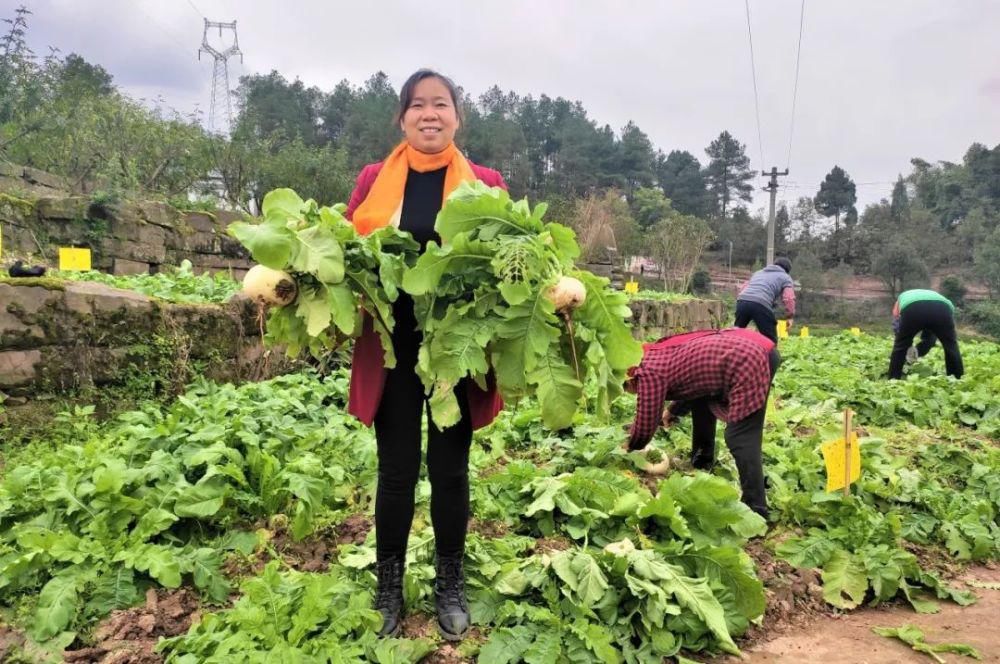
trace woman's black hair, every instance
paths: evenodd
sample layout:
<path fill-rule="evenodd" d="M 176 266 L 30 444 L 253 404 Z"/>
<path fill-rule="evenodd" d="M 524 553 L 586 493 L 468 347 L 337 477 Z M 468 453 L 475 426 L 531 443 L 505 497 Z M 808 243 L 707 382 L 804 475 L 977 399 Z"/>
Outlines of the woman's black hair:
<path fill-rule="evenodd" d="M 452 100 L 459 122 L 463 121 L 461 106 L 459 102 L 461 96 L 458 88 L 450 78 L 434 70 L 423 68 L 413 73 L 405 82 L 400 90 L 399 106 L 395 120 L 397 124 L 401 122 L 412 100 L 413 94 L 417 84 L 428 78 L 436 78 L 441 81 L 448 90 Z"/>

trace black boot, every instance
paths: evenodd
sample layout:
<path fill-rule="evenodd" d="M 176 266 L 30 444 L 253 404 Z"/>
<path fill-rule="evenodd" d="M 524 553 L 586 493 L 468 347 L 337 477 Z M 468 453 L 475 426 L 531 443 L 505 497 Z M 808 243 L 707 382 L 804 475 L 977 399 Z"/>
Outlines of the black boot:
<path fill-rule="evenodd" d="M 379 633 L 379 637 L 394 637 L 400 632 L 403 604 L 403 590 L 404 558 L 400 556 L 393 556 L 378 561 L 376 568 L 378 583 L 374 608 L 382 614 L 383 623 Z"/>
<path fill-rule="evenodd" d="M 459 556 L 438 556 L 436 565 L 435 596 L 438 624 L 443 637 L 447 640 L 458 641 L 465 637 L 470 627 L 470 616 L 465 594 L 464 580 L 463 557 Z"/>

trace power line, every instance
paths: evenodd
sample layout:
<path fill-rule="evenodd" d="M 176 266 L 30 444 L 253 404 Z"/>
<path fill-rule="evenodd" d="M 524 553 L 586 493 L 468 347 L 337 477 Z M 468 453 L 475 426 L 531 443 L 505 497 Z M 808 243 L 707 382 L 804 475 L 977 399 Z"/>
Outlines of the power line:
<path fill-rule="evenodd" d="M 190 53 L 190 45 L 184 45 L 180 39 L 171 31 L 167 29 L 164 25 L 151 14 L 145 11 L 140 3 L 135 3 L 135 5 L 143 15 L 158 27 L 163 34 L 180 47 L 185 54 Z"/>
<path fill-rule="evenodd" d="M 186 0 L 189 2 L 188 3 L 201 18 L 205 18 L 204 14 L 202 13 L 194 3 L 193 0 Z"/>
<path fill-rule="evenodd" d="M 758 144 L 760 160 L 760 167 L 763 168 L 765 164 L 763 156 L 762 143 L 762 138 L 759 107 L 759 99 L 755 68 L 755 63 L 750 16 L 749 0 L 745 0 L 746 16 L 748 32 L 751 66 L 755 105 L 755 114 L 758 138 Z"/>
<path fill-rule="evenodd" d="M 794 85 L 793 86 L 793 95 L 791 112 L 788 150 L 786 162 L 786 169 L 789 168 L 793 142 L 795 114 L 797 97 L 797 91 L 799 76 L 801 50 L 804 20 L 804 14 L 805 0 L 801 0 L 799 33 L 796 59 Z"/>

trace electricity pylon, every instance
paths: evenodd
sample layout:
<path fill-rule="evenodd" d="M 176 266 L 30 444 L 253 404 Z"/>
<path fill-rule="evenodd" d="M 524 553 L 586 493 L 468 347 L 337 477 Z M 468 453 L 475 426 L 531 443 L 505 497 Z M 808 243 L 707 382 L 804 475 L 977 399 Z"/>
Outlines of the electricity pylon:
<path fill-rule="evenodd" d="M 228 59 L 233 56 L 238 55 L 242 64 L 243 55 L 239 48 L 236 27 L 236 21 L 228 22 L 215 22 L 204 19 L 203 41 L 198 53 L 199 61 L 202 52 L 209 53 L 214 59 L 211 98 L 209 116 L 209 130 L 225 133 L 230 129 L 232 121 L 231 102 L 231 94 L 228 75 Z M 208 34 L 210 28 L 218 28 L 220 40 L 224 30 L 232 30 L 233 38 L 232 45 L 221 51 L 213 47 L 208 40 Z M 219 111 L 224 113 L 225 128 L 219 127 Z M 220 100 L 222 105 L 220 109 Z"/>

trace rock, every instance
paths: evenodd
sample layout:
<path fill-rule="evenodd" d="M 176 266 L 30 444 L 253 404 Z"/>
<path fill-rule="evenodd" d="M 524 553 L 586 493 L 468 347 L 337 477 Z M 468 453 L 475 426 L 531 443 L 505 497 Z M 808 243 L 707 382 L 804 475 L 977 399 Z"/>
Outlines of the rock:
<path fill-rule="evenodd" d="M 62 292 L 37 286 L 16 286 L 9 284 L 0 284 L 0 301 L 3 307 L 0 311 L 0 347 L 10 350 L 15 349 L 31 348 L 43 343 L 46 337 L 45 329 L 38 324 L 38 313 L 44 308 L 52 305 L 62 297 Z"/>
<path fill-rule="evenodd" d="M 209 254 L 217 254 L 221 252 L 221 244 L 218 236 L 212 232 L 196 232 L 185 239 L 183 248 L 196 253 Z"/>
<path fill-rule="evenodd" d="M 40 286 L 20 286 L 15 283 L 0 283 L 0 302 L 6 311 L 28 314 L 34 314 L 45 307 L 62 298 L 62 289 L 51 289 Z"/>
<path fill-rule="evenodd" d="M 37 200 L 35 206 L 38 216 L 43 219 L 73 220 L 81 220 L 86 218 L 90 203 L 89 199 L 82 197 L 67 197 L 63 198 L 45 197 Z"/>
<path fill-rule="evenodd" d="M 217 228 L 222 228 L 212 216 L 207 213 L 199 212 L 189 212 L 184 215 L 184 219 L 187 223 L 194 231 L 202 233 L 214 233 Z"/>
<path fill-rule="evenodd" d="M 0 388 L 18 387 L 31 383 L 36 377 L 37 366 L 42 358 L 41 350 L 29 350 L 0 351 Z"/>
<path fill-rule="evenodd" d="M 146 224 L 138 226 L 137 241 L 142 244 L 155 246 L 166 245 L 167 232 L 164 228 L 154 225 Z"/>
<path fill-rule="evenodd" d="M 63 661 L 67 663 L 84 662 L 84 663 L 97 662 L 101 661 L 103 657 L 107 654 L 107 650 L 101 647 L 89 647 L 70 651 L 68 650 L 63 652 Z"/>
<path fill-rule="evenodd" d="M 115 275 L 125 275 L 150 274 L 150 264 L 143 262 L 133 261 L 121 258 L 112 258 L 112 273 Z"/>
<path fill-rule="evenodd" d="M 43 431 L 50 424 L 53 404 L 76 398 L 92 404 L 94 396 L 89 391 L 106 385 L 114 388 L 142 375 L 159 395 L 175 388 L 189 376 L 195 365 L 205 375 L 222 382 L 266 378 L 295 368 L 278 350 L 265 360 L 261 355 L 260 327 L 253 302 L 243 297 L 222 306 L 172 304 L 129 291 L 93 282 L 66 282 L 51 280 L 52 287 L 0 282 L 0 388 L 8 396 L 0 416 L 0 426 L 7 426 L 16 421 L 24 425 L 21 430 Z"/>
<path fill-rule="evenodd" d="M 164 263 L 166 258 L 166 249 L 165 244 L 146 244 L 130 240 L 107 238 L 103 244 L 102 250 L 114 258 L 122 258 L 136 262 L 157 263 Z"/>
<path fill-rule="evenodd" d="M 124 290 L 93 282 L 71 282 L 66 284 L 64 301 L 69 311 L 85 316 L 98 312 L 116 311 L 123 308 L 129 308 L 148 309 L 152 308 L 152 299 L 147 296 L 131 291 Z"/>
<path fill-rule="evenodd" d="M 152 634 L 156 626 L 156 615 L 147 614 L 138 618 L 137 625 L 145 634 Z"/>
<path fill-rule="evenodd" d="M 170 229 L 175 229 L 180 214 L 173 207 L 164 203 L 154 202 L 142 202 L 138 204 L 139 216 L 150 224 Z"/>
<path fill-rule="evenodd" d="M 45 333 L 41 327 L 25 323 L 16 315 L 0 308 L 0 347 L 7 349 L 31 348 L 45 341 Z"/>
<path fill-rule="evenodd" d="M 31 183 L 51 188 L 65 191 L 70 189 L 69 183 L 64 178 L 33 168 L 23 167 L 23 178 Z"/>
<path fill-rule="evenodd" d="M 229 210 L 217 210 L 215 213 L 217 226 L 223 229 L 227 228 L 230 223 L 237 221 L 244 221 L 248 218 L 243 213 Z"/>

